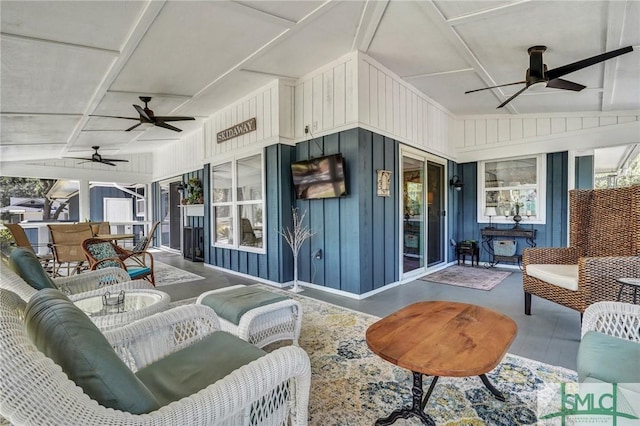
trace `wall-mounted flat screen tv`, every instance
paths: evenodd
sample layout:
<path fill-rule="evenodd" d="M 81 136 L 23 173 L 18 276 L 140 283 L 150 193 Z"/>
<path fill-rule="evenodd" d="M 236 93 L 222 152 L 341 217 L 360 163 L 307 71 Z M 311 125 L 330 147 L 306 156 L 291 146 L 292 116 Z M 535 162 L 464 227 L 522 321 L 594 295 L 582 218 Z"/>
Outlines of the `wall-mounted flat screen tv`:
<path fill-rule="evenodd" d="M 343 158 L 341 154 L 334 154 L 297 162 L 291 164 L 293 182 L 297 199 L 317 199 L 337 197 L 346 195 L 345 174 L 345 170 Z"/>

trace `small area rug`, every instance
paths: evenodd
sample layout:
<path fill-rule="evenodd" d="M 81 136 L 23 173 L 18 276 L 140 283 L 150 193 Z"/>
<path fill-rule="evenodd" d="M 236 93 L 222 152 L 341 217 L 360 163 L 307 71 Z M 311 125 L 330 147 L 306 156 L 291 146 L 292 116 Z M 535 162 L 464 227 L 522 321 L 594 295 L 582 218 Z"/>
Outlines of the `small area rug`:
<path fill-rule="evenodd" d="M 159 261 L 154 261 L 154 270 L 156 287 L 164 286 L 192 281 L 205 278 L 203 277 L 180 269 Z"/>
<path fill-rule="evenodd" d="M 260 284 L 260 287 L 284 294 L 302 303 L 303 315 L 300 346 L 310 355 L 312 374 L 309 408 L 309 424 L 313 426 L 350 426 L 373 425 L 376 419 L 385 416 L 402 405 L 410 405 L 412 377 L 409 372 L 381 359 L 370 351 L 365 340 L 366 329 L 379 318 Z M 460 378 L 440 378 L 425 410 L 440 425 L 457 426 L 464 425 L 475 426 L 482 425 L 501 426 L 534 425 L 538 423 L 536 415 L 538 396 L 555 395 L 558 382 L 575 382 L 578 376 L 573 371 L 509 354 L 488 376 L 494 385 L 506 395 L 506 402 L 497 401 L 484 386 L 478 377 Z M 407 420 L 399 419 L 394 426 L 423 424 L 414 418 Z M 194 299 L 172 303 L 172 306 L 188 303 L 193 303 Z M 273 350 L 283 344 L 271 344 L 265 350 Z M 431 379 L 425 378 L 425 390 Z"/>
<path fill-rule="evenodd" d="M 462 266 L 454 265 L 429 275 L 420 278 L 420 280 L 470 288 L 482 290 L 491 290 L 511 274 L 511 272 L 479 267 Z"/>

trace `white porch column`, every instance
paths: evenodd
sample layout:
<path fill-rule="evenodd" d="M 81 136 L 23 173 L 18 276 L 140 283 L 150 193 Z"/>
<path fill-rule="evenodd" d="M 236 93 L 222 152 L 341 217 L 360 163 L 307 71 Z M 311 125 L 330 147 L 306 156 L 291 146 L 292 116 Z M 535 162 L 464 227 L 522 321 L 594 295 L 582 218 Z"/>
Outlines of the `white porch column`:
<path fill-rule="evenodd" d="M 79 202 L 79 222 L 90 220 L 90 193 L 89 180 L 85 179 L 79 179 L 79 192 L 78 196 Z"/>

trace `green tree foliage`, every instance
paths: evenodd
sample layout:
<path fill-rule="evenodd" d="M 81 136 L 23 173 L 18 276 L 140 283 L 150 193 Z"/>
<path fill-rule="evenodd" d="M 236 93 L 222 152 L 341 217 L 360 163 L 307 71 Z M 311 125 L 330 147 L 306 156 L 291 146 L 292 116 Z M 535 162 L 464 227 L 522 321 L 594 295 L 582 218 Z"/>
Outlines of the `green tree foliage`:
<path fill-rule="evenodd" d="M 62 203 L 54 213 L 51 213 L 52 207 L 51 201 L 45 197 L 48 191 L 52 188 L 56 181 L 55 179 L 48 179 L 26 178 L 0 176 L 0 206 L 6 206 L 10 205 L 10 197 L 40 198 L 44 199 L 43 220 L 57 220 L 59 215 L 67 206 L 67 202 Z"/>
<path fill-rule="evenodd" d="M 608 173 L 598 174 L 595 177 L 595 188 L 622 187 L 627 187 L 640 184 L 640 156 L 638 156 L 630 165 L 625 176 L 620 176 L 612 175 Z"/>

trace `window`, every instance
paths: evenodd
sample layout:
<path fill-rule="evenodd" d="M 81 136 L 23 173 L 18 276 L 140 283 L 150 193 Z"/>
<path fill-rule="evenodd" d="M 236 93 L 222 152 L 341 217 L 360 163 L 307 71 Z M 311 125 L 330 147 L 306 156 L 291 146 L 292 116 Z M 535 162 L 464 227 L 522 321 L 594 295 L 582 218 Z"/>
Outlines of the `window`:
<path fill-rule="evenodd" d="M 513 217 L 518 213 L 522 218 L 521 224 L 534 223 L 538 224 L 545 223 L 545 205 L 544 200 L 546 177 L 546 171 L 544 155 L 539 156 L 480 162 L 478 170 L 478 222 L 489 222 L 491 217 L 491 223 L 508 223 L 513 224 Z"/>
<path fill-rule="evenodd" d="M 213 241 L 214 245 L 263 252 L 264 231 L 265 227 L 263 215 L 264 205 L 263 163 L 261 153 L 252 156 L 241 158 L 212 167 L 212 183 Z"/>

